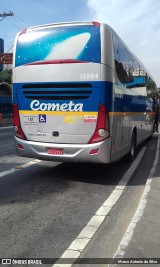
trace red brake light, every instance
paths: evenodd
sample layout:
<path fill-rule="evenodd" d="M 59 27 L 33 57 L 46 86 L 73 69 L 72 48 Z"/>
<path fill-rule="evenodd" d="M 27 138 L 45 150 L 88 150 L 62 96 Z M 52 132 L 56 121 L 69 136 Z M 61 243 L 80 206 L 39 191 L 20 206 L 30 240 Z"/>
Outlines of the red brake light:
<path fill-rule="evenodd" d="M 90 155 L 97 154 L 99 151 L 99 149 L 94 149 L 90 151 Z"/>
<path fill-rule="evenodd" d="M 32 62 L 25 65 L 37 65 L 52 64 L 61 64 L 76 63 L 89 63 L 86 61 L 84 61 L 72 59 L 64 59 L 60 60 L 47 60 Z"/>
<path fill-rule="evenodd" d="M 99 105 L 98 116 L 97 120 L 96 129 L 93 135 L 89 141 L 88 143 L 90 143 L 88 144 L 100 142 L 102 141 L 109 137 L 109 115 L 108 113 L 105 105 Z"/>
<path fill-rule="evenodd" d="M 100 27 L 100 23 L 98 22 L 94 21 L 92 22 L 94 26 Z"/>
<path fill-rule="evenodd" d="M 24 139 L 25 141 L 26 138 L 21 128 L 19 115 L 18 106 L 19 105 L 15 104 L 13 106 L 13 119 L 14 123 L 15 135 L 16 136 L 21 139 Z"/>
<path fill-rule="evenodd" d="M 106 111 L 107 113 L 106 106 L 104 105 L 100 105 L 99 108 L 98 115 L 97 124 L 96 128 L 99 129 L 105 129 L 106 123 Z"/>
<path fill-rule="evenodd" d="M 24 150 L 24 146 L 20 144 L 18 144 L 18 148 Z"/>

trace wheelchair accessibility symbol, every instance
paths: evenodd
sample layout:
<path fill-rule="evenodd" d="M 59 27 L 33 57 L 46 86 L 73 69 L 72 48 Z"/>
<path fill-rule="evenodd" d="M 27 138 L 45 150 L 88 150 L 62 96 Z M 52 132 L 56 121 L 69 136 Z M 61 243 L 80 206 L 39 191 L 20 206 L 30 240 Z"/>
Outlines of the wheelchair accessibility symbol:
<path fill-rule="evenodd" d="M 46 123 L 46 115 L 41 115 L 43 114 L 39 115 L 39 123 Z"/>

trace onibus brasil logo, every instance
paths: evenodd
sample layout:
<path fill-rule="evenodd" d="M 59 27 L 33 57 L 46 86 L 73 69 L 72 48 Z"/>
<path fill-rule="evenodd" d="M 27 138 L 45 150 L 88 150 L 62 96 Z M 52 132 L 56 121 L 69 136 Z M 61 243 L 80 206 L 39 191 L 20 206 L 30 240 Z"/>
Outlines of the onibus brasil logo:
<path fill-rule="evenodd" d="M 30 105 L 31 109 L 35 111 L 79 111 L 79 112 L 83 111 L 83 104 L 81 103 L 76 103 L 76 104 L 72 101 L 71 101 L 68 103 L 61 103 L 63 104 L 55 103 L 41 103 L 37 100 L 33 100 Z"/>

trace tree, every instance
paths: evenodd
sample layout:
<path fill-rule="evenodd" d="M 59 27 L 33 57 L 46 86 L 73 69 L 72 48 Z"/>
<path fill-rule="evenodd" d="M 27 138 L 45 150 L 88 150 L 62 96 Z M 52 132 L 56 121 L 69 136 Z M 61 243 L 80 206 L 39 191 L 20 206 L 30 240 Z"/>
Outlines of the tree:
<path fill-rule="evenodd" d="M 2 82 L 1 84 L 0 82 L 0 96 L 11 96 L 12 94 L 12 89 L 10 84 L 6 82 Z"/>
<path fill-rule="evenodd" d="M 147 76 L 146 79 L 147 77 L 146 82 L 146 86 L 148 94 L 148 97 L 153 99 L 157 97 L 157 88 L 155 83 L 151 78 Z"/>
<path fill-rule="evenodd" d="M 12 70 L 5 70 L 1 72 L 0 73 L 0 83 L 5 82 L 9 83 L 10 85 L 11 83 Z"/>

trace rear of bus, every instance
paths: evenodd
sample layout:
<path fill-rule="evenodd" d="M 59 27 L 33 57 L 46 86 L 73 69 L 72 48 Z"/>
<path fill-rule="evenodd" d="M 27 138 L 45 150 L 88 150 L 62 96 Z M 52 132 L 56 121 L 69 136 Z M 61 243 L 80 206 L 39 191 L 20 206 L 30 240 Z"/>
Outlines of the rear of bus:
<path fill-rule="evenodd" d="M 106 102 L 106 96 L 105 83 L 101 78 L 102 67 L 101 60 L 101 24 L 92 22 L 94 23 L 84 23 L 48 25 L 30 28 L 22 31 L 16 38 L 14 52 L 13 87 L 14 115 L 15 138 L 18 153 L 20 156 L 36 158 L 46 160 L 60 161 L 91 162 L 95 162 L 106 163 L 110 161 L 110 136 L 108 108 Z"/>

